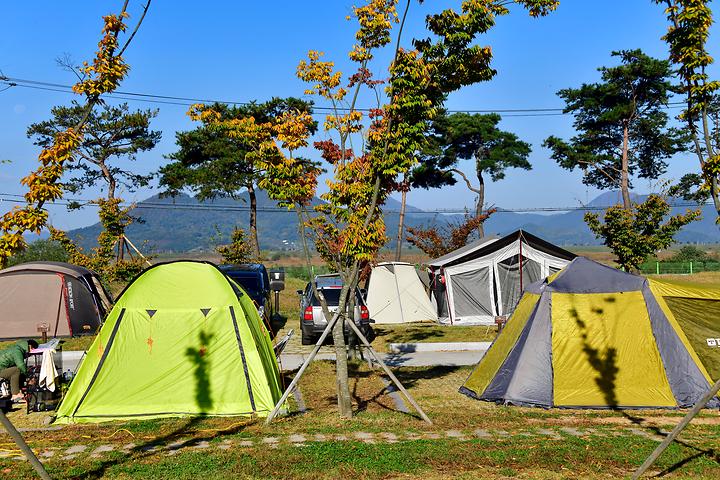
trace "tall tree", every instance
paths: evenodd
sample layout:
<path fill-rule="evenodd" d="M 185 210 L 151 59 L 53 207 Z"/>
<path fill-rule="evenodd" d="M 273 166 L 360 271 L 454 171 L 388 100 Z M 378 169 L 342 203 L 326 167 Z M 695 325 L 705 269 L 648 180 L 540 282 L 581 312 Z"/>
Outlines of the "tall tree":
<path fill-rule="evenodd" d="M 674 237 L 681 228 L 699 217 L 700 210 L 687 210 L 685 214 L 676 215 L 668 218 L 671 209 L 666 200 L 658 194 L 652 194 L 644 202 L 632 204 L 630 209 L 622 208 L 618 205 L 611 207 L 605 211 L 602 220 L 598 213 L 589 212 L 585 214 L 585 220 L 591 230 L 598 238 L 602 238 L 604 242 L 615 254 L 617 263 L 627 271 L 637 272 L 641 264 L 651 255 L 660 250 L 668 247 L 674 243 Z"/>
<path fill-rule="evenodd" d="M 79 171 L 79 175 L 65 181 L 64 186 L 67 191 L 75 193 L 102 183 L 108 200 L 116 199 L 116 189 L 121 186 L 132 192 L 139 187 L 147 186 L 153 175 L 143 175 L 135 173 L 133 168 L 120 164 L 123 159 L 134 161 L 139 153 L 151 150 L 158 144 L 161 138 L 161 132 L 150 130 L 150 121 L 157 116 L 158 110 L 139 110 L 131 112 L 126 102 L 115 107 L 106 103 L 96 109 L 92 109 L 87 117 L 85 128 L 73 162 L 67 164 L 66 171 Z M 28 137 L 33 139 L 35 144 L 43 148 L 48 148 L 58 133 L 77 124 L 85 115 L 85 107 L 74 101 L 71 106 L 58 106 L 51 109 L 52 119 L 33 124 L 27 130 Z"/>
<path fill-rule="evenodd" d="M 707 49 L 707 43 L 713 21 L 712 12 L 709 6 L 710 0 L 654 0 L 655 3 L 667 6 L 665 12 L 670 24 L 667 33 L 663 38 L 669 46 L 670 60 L 677 68 L 677 74 L 681 82 L 681 90 L 687 106 L 679 118 L 687 125 L 692 141 L 691 149 L 697 156 L 701 173 L 686 175 L 676 191 L 696 200 L 712 199 L 717 215 L 716 222 L 720 222 L 720 114 L 720 102 L 716 94 L 720 88 L 720 82 L 710 79 L 708 68 L 714 61 Z M 691 195 L 692 187 L 700 186 L 700 190 Z"/>
<path fill-rule="evenodd" d="M 129 16 L 128 11 L 129 1 L 125 0 L 119 14 L 111 14 L 103 17 L 102 37 L 99 43 L 95 58 L 91 63 L 85 63 L 81 70 L 83 78 L 72 87 L 74 92 L 85 97 L 84 106 L 85 112 L 76 124 L 56 134 L 51 144 L 40 153 L 38 160 L 41 166 L 20 181 L 29 188 L 25 196 L 27 205 L 21 208 L 16 208 L 4 214 L 0 222 L 0 268 L 6 265 L 9 257 L 23 250 L 27 246 L 22 234 L 28 231 L 39 234 L 48 223 L 48 212 L 44 207 L 45 203 L 60 199 L 63 195 L 63 188 L 60 183 L 66 164 L 73 160 L 74 155 L 82 140 L 82 135 L 93 108 L 102 103 L 102 95 L 113 92 L 128 73 L 129 67 L 122 57 L 143 21 L 152 1 L 146 2 L 138 22 L 122 44 L 119 40 L 120 34 L 127 30 L 126 20 Z"/>
<path fill-rule="evenodd" d="M 381 207 L 389 194 L 397 189 L 397 177 L 408 171 L 425 140 L 429 124 L 447 94 L 466 85 L 492 78 L 495 72 L 489 66 L 492 50 L 472 44 L 478 36 L 495 26 L 496 17 L 509 13 L 508 2 L 495 0 L 463 1 L 459 12 L 450 8 L 428 16 L 426 23 L 433 37 L 413 42 L 414 49 L 400 48 L 402 28 L 412 1 L 408 0 L 401 15 L 396 12 L 397 0 L 369 0 L 352 11 L 359 24 L 355 43 L 349 55 L 357 68 L 346 84 L 333 62 L 322 60 L 322 52 L 310 51 L 297 68 L 298 77 L 310 85 L 305 93 L 319 96 L 331 107 L 322 126 L 331 138 L 314 144 L 329 167 L 328 191 L 320 196 L 326 202 L 313 207 L 310 202 L 317 190 L 320 171 L 317 166 L 293 153 L 309 144 L 308 115 L 301 112 L 291 112 L 275 121 L 260 125 L 251 118 L 234 126 L 235 133 L 253 141 L 264 172 L 260 185 L 271 197 L 296 210 L 299 217 L 302 240 L 312 238 L 320 256 L 344 279 L 337 311 L 333 316 L 323 301 L 324 315 L 334 320 L 333 339 L 335 343 L 338 402 L 341 417 L 352 415 L 347 368 L 347 352 L 343 335 L 345 317 L 353 328 L 351 304 L 363 265 L 374 259 L 386 239 Z M 377 51 L 391 43 L 394 23 L 399 23 L 393 58 L 388 68 L 388 83 L 383 96 L 369 67 Z M 363 123 L 364 114 L 356 105 L 360 92 L 366 88 L 376 95 L 379 104 L 368 112 L 369 126 Z M 558 2 L 553 0 L 517 0 L 535 16 L 541 16 L 556 8 Z M 213 118 L 213 110 L 198 106 L 192 114 Z"/>
<path fill-rule="evenodd" d="M 254 145 L 249 141 L 234 134 L 232 128 L 224 128 L 240 121 L 252 118 L 259 123 L 272 122 L 285 112 L 294 111 L 311 112 L 312 103 L 294 98 L 274 98 L 267 102 L 233 106 L 218 104 L 212 105 L 213 116 L 197 117 L 201 125 L 191 131 L 175 133 L 178 151 L 167 156 L 172 161 L 160 168 L 160 184 L 166 188 L 167 193 L 176 194 L 188 187 L 200 200 L 222 197 L 240 198 L 243 191 L 247 191 L 250 210 L 249 226 L 251 254 L 256 258 L 260 258 L 260 253 L 257 229 L 257 201 L 256 188 L 263 174 L 258 165 L 258 159 L 254 152 Z M 313 133 L 316 128 L 314 123 L 310 127 Z"/>
<path fill-rule="evenodd" d="M 412 172 L 412 186 L 427 188 L 456 184 L 456 175 L 463 179 L 469 189 L 477 195 L 475 217 L 483 217 L 485 206 L 485 186 L 486 174 L 494 182 L 504 179 L 507 168 L 518 168 L 530 171 L 532 167 L 528 160 L 531 150 L 530 144 L 520 140 L 515 134 L 497 128 L 501 118 L 499 114 L 478 114 L 456 113 L 436 119 L 433 130 L 435 134 L 425 151 L 421 162 Z M 474 186 L 466 174 L 457 167 L 460 160 L 475 160 L 475 173 L 479 186 Z M 477 230 L 480 237 L 484 236 L 483 221 L 477 223 Z"/>
<path fill-rule="evenodd" d="M 481 215 L 473 216 L 466 215 L 464 220 L 455 224 L 449 224 L 442 226 L 433 226 L 425 228 L 417 227 L 408 227 L 408 242 L 421 250 L 432 259 L 440 257 L 455 250 L 467 245 L 469 239 L 473 233 L 477 231 L 477 227 L 483 223 L 491 214 L 495 212 L 495 209 L 491 209 Z"/>
<path fill-rule="evenodd" d="M 551 156 L 561 167 L 569 170 L 580 169 L 584 174 L 583 183 L 602 189 L 619 188 L 622 194 L 623 206 L 626 210 L 631 210 L 630 190 L 632 186 L 631 176 L 636 174 L 639 178 L 656 179 L 666 171 L 667 159 L 685 148 L 687 137 L 680 129 L 668 127 L 668 115 L 663 109 L 667 105 L 673 89 L 671 82 L 672 72 L 669 62 L 652 58 L 637 50 L 612 51 L 612 57 L 620 57 L 621 65 L 613 67 L 600 67 L 601 83 L 584 84 L 578 89 L 570 88 L 562 90 L 557 94 L 567 102 L 564 112 L 574 114 L 574 127 L 578 133 L 568 142 L 554 136 L 548 137 L 543 144 L 553 152 Z"/>

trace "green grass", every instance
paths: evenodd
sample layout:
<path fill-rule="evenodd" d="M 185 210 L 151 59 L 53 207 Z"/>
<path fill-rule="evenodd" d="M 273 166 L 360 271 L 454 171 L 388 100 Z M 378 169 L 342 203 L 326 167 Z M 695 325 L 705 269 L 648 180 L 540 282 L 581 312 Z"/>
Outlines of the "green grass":
<path fill-rule="evenodd" d="M 412 416 L 396 411 L 393 400 L 385 393 L 380 371 L 371 369 L 363 362 L 352 362 L 350 383 L 355 415 L 350 421 L 337 419 L 333 363 L 315 362 L 299 385 L 309 412 L 278 419 L 269 426 L 251 419 L 223 418 L 144 420 L 68 426 L 58 431 L 23 433 L 34 449 L 56 448 L 56 456 L 46 462 L 53 479 L 169 479 L 282 478 L 295 479 L 358 478 L 423 478 L 427 480 L 450 478 L 503 478 L 514 477 L 538 479 L 627 477 L 654 447 L 657 442 L 627 432 L 627 428 L 635 426 L 620 412 L 581 410 L 549 410 L 501 406 L 473 400 L 457 392 L 473 367 L 444 367 L 398 368 L 394 371 L 435 424 L 430 426 Z M 715 411 L 705 411 L 683 434 L 683 441 L 691 447 L 674 444 L 661 458 L 655 472 L 667 471 L 669 478 L 720 478 L 720 460 L 713 451 L 720 451 L 720 422 Z M 213 444 L 227 440 L 319 433 L 351 435 L 356 432 L 438 433 L 438 440 L 404 440 L 397 443 L 367 444 L 355 441 L 318 443 L 309 441 L 301 448 L 282 443 L 276 449 L 260 444 L 253 447 L 234 447 L 229 451 L 185 449 L 170 457 L 166 452 L 141 452 L 140 446 L 189 439 L 206 439 Z M 430 324 L 379 326 L 378 349 L 391 342 L 428 341 L 490 341 L 496 332 L 485 333 L 486 327 L 447 327 Z M 443 437 L 446 430 L 453 429 L 470 432 L 477 428 L 520 432 L 543 428 L 558 429 L 563 426 L 589 428 L 617 436 L 564 437 L 560 442 L 539 436 L 460 441 Z M 633 412 L 644 419 L 638 428 L 660 427 L 668 431 L 684 412 L 658 410 Z M 90 450 L 107 443 L 116 445 L 116 451 L 93 460 L 86 453 L 70 461 L 60 460 L 62 450 L 80 443 L 88 445 Z M 28 463 L 0 458 L 0 480 L 17 480 L 35 477 Z M 290 277 L 281 299 L 283 312 L 297 321 L 297 300 L 295 289 L 304 287 L 304 280 Z M 27 415 L 19 409 L 8 416 L 19 427 L 41 427 L 44 414 Z M 139 447 L 128 456 L 117 451 L 120 446 L 133 442 Z M 72 340 L 89 342 L 90 337 Z"/>
<path fill-rule="evenodd" d="M 137 451 L 127 456 L 115 452 L 99 460 L 84 456 L 79 459 L 67 461 L 53 459 L 45 462 L 54 479 L 88 479 L 103 478 L 126 479 L 181 479 L 268 478 L 272 479 L 401 478 L 503 478 L 509 477 L 544 478 L 615 478 L 629 475 L 655 447 L 656 442 L 636 436 L 624 435 L 612 437 L 565 438 L 561 441 L 524 437 L 500 440 L 478 440 L 460 441 L 452 439 L 416 440 L 387 444 L 368 444 L 356 441 L 334 442 L 307 442 L 302 448 L 283 444 L 273 449 L 266 446 L 240 447 L 225 451 L 215 449 L 203 451 L 184 450 L 170 457 L 165 452 L 145 453 Z M 675 444 L 662 457 L 653 471 L 666 473 L 669 478 L 718 478 L 720 468 L 711 452 L 699 452 L 695 449 Z M 32 477 L 32 472 L 26 462 L 0 460 L 0 470 L 5 480 L 18 480 Z"/>
<path fill-rule="evenodd" d="M 299 385 L 309 410 L 307 414 L 282 417 L 267 427 L 261 420 L 231 418 L 190 418 L 113 422 L 105 424 L 68 426 L 56 431 L 23 433 L 34 449 L 56 448 L 56 456 L 45 461 L 54 479 L 139 478 L 166 479 L 281 478 L 296 479 L 367 478 L 422 478 L 429 480 L 444 478 L 600 478 L 628 476 L 658 443 L 628 432 L 629 427 L 645 429 L 658 425 L 667 431 L 683 413 L 664 410 L 632 412 L 644 420 L 638 427 L 619 412 L 576 410 L 550 410 L 499 406 L 473 400 L 456 392 L 472 368 L 465 367 L 396 368 L 396 374 L 435 423 L 430 426 L 414 416 L 397 412 L 380 379 L 381 373 L 360 362 L 352 363 L 350 380 L 355 416 L 350 420 L 339 420 L 335 407 L 334 366 L 328 362 L 313 363 Z M 674 445 L 662 456 L 656 472 L 668 470 L 669 478 L 719 478 L 720 464 L 713 451 L 720 449 L 720 423 L 715 412 L 703 412 L 681 437 L 686 446 Z M 507 438 L 458 440 L 445 437 L 444 431 L 454 429 L 469 433 L 478 428 L 516 433 L 548 428 L 559 432 L 560 427 L 592 428 L 595 433 L 580 437 L 564 436 L 561 441 L 542 436 L 514 436 Z M 231 450 L 186 448 L 169 457 L 166 451 L 146 452 L 141 447 L 188 439 L 206 440 L 215 446 L 226 439 L 236 443 Z M 352 440 L 352 432 L 436 433 L 439 438 L 368 444 Z M 350 441 L 307 442 L 298 448 L 283 441 L 274 449 L 258 441 L 267 436 L 283 437 L 296 433 L 308 436 L 318 433 L 346 435 Z M 58 453 L 80 443 L 88 445 L 88 452 L 103 444 L 115 444 L 116 451 L 94 460 L 87 453 L 65 462 Z M 33 478 L 28 464 L 2 458 L 0 462 L 0 479 L 11 480 Z M 137 446 L 128 456 L 118 452 L 119 447 L 131 442 Z M 14 411 L 9 417 L 20 427 L 26 414 Z M 251 447 L 239 447 L 238 441 L 249 438 L 257 442 Z"/>
<path fill-rule="evenodd" d="M 373 343 L 373 347 L 380 351 L 386 351 L 389 343 L 443 342 L 471 342 L 492 341 L 496 337 L 497 331 L 496 327 L 476 326 L 448 326 L 428 322 L 428 323 L 387 325 L 373 325 L 377 336 Z"/>

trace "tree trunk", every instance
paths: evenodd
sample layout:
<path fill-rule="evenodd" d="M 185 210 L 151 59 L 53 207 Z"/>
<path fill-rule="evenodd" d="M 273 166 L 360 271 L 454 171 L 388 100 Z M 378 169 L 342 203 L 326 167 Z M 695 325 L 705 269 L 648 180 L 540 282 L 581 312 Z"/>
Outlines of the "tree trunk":
<path fill-rule="evenodd" d="M 706 109 L 702 109 L 702 121 L 704 137 L 708 159 L 715 157 L 715 146 L 712 141 L 712 136 L 708 120 L 708 114 Z M 716 221 L 720 220 L 720 193 L 718 190 L 718 185 L 717 176 L 713 173 L 709 174 L 713 176 L 710 180 L 710 195 L 713 202 L 717 217 Z M 701 167 L 703 163 L 701 159 Z"/>
<path fill-rule="evenodd" d="M 339 413 L 341 418 L 352 418 L 352 400 L 349 387 L 348 360 L 346 345 L 344 337 L 344 332 L 345 318 L 340 318 L 333 328 L 333 339 L 336 357 L 336 375 L 337 397 Z M 338 311 L 341 312 L 346 308 L 348 295 L 348 279 L 342 279 L 345 284 L 341 293 L 338 307 Z M 331 318 L 326 318 L 328 322 Z"/>
<path fill-rule="evenodd" d="M 483 211 L 484 204 L 485 188 L 484 179 L 482 175 L 482 171 L 478 170 L 477 175 L 478 181 L 479 179 L 479 184 L 477 192 L 478 196 L 476 207 L 476 216 L 482 215 Z M 477 231 L 480 239 L 484 237 L 484 221 L 478 225 Z"/>
<path fill-rule="evenodd" d="M 107 197 L 109 201 L 115 198 L 116 185 L 116 181 L 109 169 L 103 161 L 99 161 L 98 165 L 102 172 L 108 184 L 108 190 Z"/>
<path fill-rule="evenodd" d="M 250 237 L 251 248 L 255 259 L 260 260 L 260 254 L 257 230 L 257 202 L 255 190 L 253 185 L 249 184 L 247 187 L 250 203 L 250 215 L 249 219 Z"/>
<path fill-rule="evenodd" d="M 403 178 L 402 186 L 401 207 L 399 216 L 399 220 L 397 240 L 395 257 L 395 261 L 399 262 L 401 259 L 401 253 L 404 236 L 404 224 L 406 205 L 408 187 L 407 172 Z"/>
<path fill-rule="evenodd" d="M 630 211 L 632 207 L 629 190 L 629 174 L 628 155 L 629 131 L 627 123 L 626 123 L 623 128 L 622 164 L 621 169 L 621 191 L 624 209 Z"/>
<path fill-rule="evenodd" d="M 719 187 L 718 183 L 717 178 L 712 178 L 711 181 L 711 191 L 710 189 L 711 196 L 716 212 L 717 219 L 716 222 L 720 219 L 720 193 L 718 189 Z"/>

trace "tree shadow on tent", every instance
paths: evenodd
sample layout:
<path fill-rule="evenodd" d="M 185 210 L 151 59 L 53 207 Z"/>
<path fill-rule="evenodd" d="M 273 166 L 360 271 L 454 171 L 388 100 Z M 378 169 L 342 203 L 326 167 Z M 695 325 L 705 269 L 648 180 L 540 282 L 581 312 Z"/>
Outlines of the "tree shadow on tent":
<path fill-rule="evenodd" d="M 583 351 L 587 358 L 588 362 L 598 375 L 594 380 L 602 393 L 607 406 L 611 410 L 616 411 L 634 424 L 647 430 L 659 436 L 665 436 L 669 434 L 657 426 L 647 424 L 647 418 L 631 414 L 628 410 L 620 407 L 616 391 L 616 383 L 619 370 L 617 363 L 617 349 L 610 347 L 602 349 L 594 347 L 590 343 L 587 324 L 580 316 L 576 309 L 572 308 L 569 312 L 579 328 Z M 662 476 L 670 473 L 680 468 L 687 463 L 699 457 L 709 456 L 718 461 L 718 457 L 713 449 L 704 450 L 682 441 L 676 440 L 678 444 L 698 452 L 694 455 L 683 460 L 673 465 L 657 476 Z M 592 312 L 598 315 L 604 314 L 604 309 L 595 307 Z M 616 299 L 608 297 L 603 300 L 607 303 L 613 303 Z"/>
<path fill-rule="evenodd" d="M 186 357 L 194 364 L 195 391 L 196 390 L 195 396 L 199 415 L 203 415 L 212 409 L 213 403 L 210 392 L 210 378 L 208 369 L 209 365 L 206 357 L 207 351 L 207 345 L 211 342 L 213 335 L 202 330 L 198 334 L 198 347 L 188 347 L 185 353 Z"/>

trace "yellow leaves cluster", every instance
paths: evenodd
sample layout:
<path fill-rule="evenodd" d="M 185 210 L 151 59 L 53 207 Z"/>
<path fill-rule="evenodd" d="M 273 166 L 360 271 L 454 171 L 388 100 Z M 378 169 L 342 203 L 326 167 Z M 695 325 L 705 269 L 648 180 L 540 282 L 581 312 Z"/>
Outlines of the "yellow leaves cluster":
<path fill-rule="evenodd" d="M 39 156 L 40 163 L 45 166 L 53 164 L 62 164 L 66 161 L 71 159 L 73 153 L 80 144 L 82 139 L 81 135 L 72 128 L 68 128 L 66 131 L 60 132 L 55 135 L 54 142 L 51 148 L 43 150 Z"/>
<path fill-rule="evenodd" d="M 80 145 L 83 133 L 84 121 L 75 127 L 56 134 L 52 146 L 42 151 L 38 158 L 40 165 L 38 169 L 21 180 L 21 184 L 28 187 L 28 192 L 24 195 L 28 206 L 14 209 L 4 215 L 0 221 L 0 229 L 2 233 L 0 240 L 0 268 L 6 266 L 9 257 L 27 247 L 22 234 L 27 231 L 39 233 L 47 223 L 49 213 L 42 207 L 45 203 L 62 198 L 62 185 L 58 182 L 62 176 L 65 162 L 72 160 L 73 153 Z M 128 15 L 124 12 L 119 15 L 110 15 L 103 17 L 104 24 L 98 50 L 92 64 L 84 63 L 81 71 L 88 77 L 73 87 L 74 92 L 88 97 L 87 108 L 92 108 L 102 94 L 112 92 L 124 77 L 129 68 L 120 56 L 116 55 L 118 44 L 118 34 L 126 30 L 125 19 Z"/>
<path fill-rule="evenodd" d="M 347 92 L 343 87 L 338 88 L 341 82 L 342 74 L 340 71 L 334 72 L 334 62 L 322 61 L 320 59 L 325 53 L 312 50 L 308 52 L 308 60 L 301 60 L 298 65 L 296 74 L 298 78 L 308 83 L 315 84 L 310 88 L 305 90 L 305 94 L 310 95 L 316 94 L 328 99 L 339 101 L 346 96 Z"/>
<path fill-rule="evenodd" d="M 535 17 L 535 18 L 548 15 L 551 12 L 557 9 L 560 4 L 560 0 L 522 0 L 522 2 L 528 10 L 530 16 Z"/>
<path fill-rule="evenodd" d="M 306 160 L 293 158 L 293 151 L 307 146 L 314 121 L 309 113 L 296 110 L 285 111 L 271 122 L 257 122 L 254 117 L 222 119 L 220 113 L 209 106 L 200 104 L 191 106 L 188 115 L 194 120 L 203 122 L 210 127 L 217 129 L 229 137 L 243 142 L 248 150 L 245 159 L 253 163 L 258 172 L 262 172 L 258 185 L 267 192 L 270 197 L 280 201 L 281 205 L 306 204 L 314 197 L 317 184 L 317 178 L 321 172 L 313 163 Z M 291 151 L 289 156 L 284 155 L 281 148 Z"/>
<path fill-rule="evenodd" d="M 108 15 L 103 17 L 104 25 L 102 30 L 103 36 L 98 44 L 99 48 L 92 64 L 84 63 L 81 70 L 88 78 L 77 83 L 73 88 L 74 93 L 84 94 L 90 97 L 96 97 L 115 90 L 130 68 L 124 61 L 122 57 L 115 54 L 118 47 L 118 34 L 126 30 L 124 19 L 128 17 L 127 12 L 117 15 Z"/>
<path fill-rule="evenodd" d="M 353 110 L 343 115 L 327 115 L 324 123 L 324 127 L 326 131 L 335 130 L 342 135 L 360 132 L 363 127 L 362 122 L 363 116 L 361 112 L 356 110 Z"/>
<path fill-rule="evenodd" d="M 314 122 L 310 114 L 306 112 L 292 111 L 286 111 L 281 114 L 273 127 L 274 132 L 277 138 L 281 143 L 282 147 L 291 151 L 307 146 L 310 133 L 310 129 Z"/>
<path fill-rule="evenodd" d="M 187 113 L 191 120 L 196 121 L 202 122 L 209 125 L 220 121 L 221 117 L 220 113 L 208 106 L 207 105 L 199 103 L 191 105 Z"/>
<path fill-rule="evenodd" d="M 321 171 L 315 164 L 303 159 L 285 156 L 279 151 L 276 157 L 266 157 L 260 165 L 263 170 L 264 174 L 259 183 L 259 187 L 265 190 L 271 198 L 276 199 L 281 205 L 291 208 L 297 205 L 306 205 L 310 203 L 315 195 L 317 186 L 317 179 Z"/>
<path fill-rule="evenodd" d="M 358 42 L 350 53 L 350 58 L 355 61 L 360 62 L 366 62 L 372 58 L 371 50 L 387 45 L 391 41 L 390 32 L 393 23 L 398 23 L 398 18 L 396 6 L 398 0 L 370 0 L 365 6 L 359 7 L 353 7 L 353 14 L 357 19 L 360 27 L 356 33 L 356 39 Z"/>

